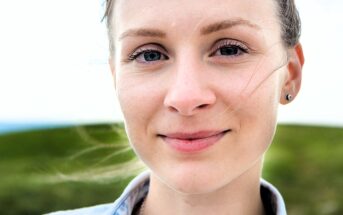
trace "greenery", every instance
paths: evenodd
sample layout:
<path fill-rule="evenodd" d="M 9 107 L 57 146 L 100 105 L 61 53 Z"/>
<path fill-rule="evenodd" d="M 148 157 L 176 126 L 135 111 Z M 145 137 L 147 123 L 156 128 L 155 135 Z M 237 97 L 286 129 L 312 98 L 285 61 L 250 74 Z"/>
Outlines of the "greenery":
<path fill-rule="evenodd" d="M 0 136 L 0 208 L 1 214 L 40 214 L 57 210 L 75 208 L 114 201 L 131 178 L 141 170 L 141 165 L 136 165 L 137 161 L 129 147 L 122 124 L 112 125 L 89 125 L 6 134 Z M 335 128 L 308 126 L 280 125 L 277 130 L 275 139 L 265 159 L 264 178 L 270 181 L 279 188 L 285 199 L 289 215 L 336 215 L 343 214 L 343 182 L 343 128 Z"/>
<path fill-rule="evenodd" d="M 265 159 L 264 178 L 273 182 L 283 195 L 285 199 L 288 212 L 291 215 L 339 215 L 343 214 L 343 195 L 341 195 L 343 191 L 343 128 L 318 127 L 304 126 L 287 126 L 283 125 L 278 127 L 274 143 L 270 149 Z"/>

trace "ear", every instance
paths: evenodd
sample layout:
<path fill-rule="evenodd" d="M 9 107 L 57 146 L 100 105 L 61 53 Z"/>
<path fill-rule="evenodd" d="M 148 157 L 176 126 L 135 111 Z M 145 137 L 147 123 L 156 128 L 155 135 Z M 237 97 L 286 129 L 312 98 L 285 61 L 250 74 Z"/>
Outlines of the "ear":
<path fill-rule="evenodd" d="M 280 100 L 281 105 L 282 104 L 286 104 L 288 103 L 295 98 L 299 91 L 301 86 L 302 73 L 302 69 L 304 64 L 304 57 L 302 47 L 300 43 L 299 43 L 294 46 L 294 47 L 289 49 L 288 52 L 289 56 L 289 60 L 287 66 L 287 73 L 283 88 L 282 87 L 282 92 Z M 287 95 L 291 96 L 287 100 Z"/>
<path fill-rule="evenodd" d="M 112 75 L 114 81 L 114 85 L 116 89 L 116 75 L 114 61 L 113 57 L 110 57 L 108 61 Z"/>

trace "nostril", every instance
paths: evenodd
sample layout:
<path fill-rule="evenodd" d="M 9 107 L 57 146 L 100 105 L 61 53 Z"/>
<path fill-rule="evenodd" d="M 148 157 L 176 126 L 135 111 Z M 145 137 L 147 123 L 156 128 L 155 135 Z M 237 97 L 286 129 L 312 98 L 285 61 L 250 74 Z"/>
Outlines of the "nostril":
<path fill-rule="evenodd" d="M 173 112 L 178 112 L 178 111 L 175 107 L 171 106 L 169 106 L 168 109 Z"/>
<path fill-rule="evenodd" d="M 201 104 L 203 105 L 199 105 L 198 108 L 202 109 L 207 107 L 209 105 L 207 104 Z"/>
<path fill-rule="evenodd" d="M 187 110 L 184 108 L 179 108 L 179 109 L 173 106 L 168 106 L 169 111 L 174 112 L 186 113 L 188 115 L 190 110 L 190 112 L 192 112 L 196 109 L 205 109 L 210 105 L 208 104 L 203 104 L 198 106 L 194 109 Z"/>

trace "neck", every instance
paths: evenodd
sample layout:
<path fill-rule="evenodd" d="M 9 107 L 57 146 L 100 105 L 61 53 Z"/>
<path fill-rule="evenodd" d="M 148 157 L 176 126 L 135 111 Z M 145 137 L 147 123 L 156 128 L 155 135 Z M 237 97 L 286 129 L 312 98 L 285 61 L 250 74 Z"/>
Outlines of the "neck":
<path fill-rule="evenodd" d="M 243 174 L 229 183 L 225 186 L 212 192 L 203 194 L 186 194 L 175 191 L 162 182 L 153 174 L 151 174 L 150 181 L 150 187 L 148 195 L 146 199 L 144 210 L 144 215 L 148 215 L 163 214 L 167 215 L 171 214 L 186 215 L 212 214 L 221 215 L 234 214 L 257 215 L 263 215 L 264 211 L 263 204 L 260 195 L 260 185 L 261 161 Z"/>

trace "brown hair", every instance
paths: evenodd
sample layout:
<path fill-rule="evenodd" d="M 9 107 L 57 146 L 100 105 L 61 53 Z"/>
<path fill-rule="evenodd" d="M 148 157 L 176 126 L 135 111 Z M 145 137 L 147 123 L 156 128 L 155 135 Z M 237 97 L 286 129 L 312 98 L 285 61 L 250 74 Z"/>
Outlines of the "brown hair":
<path fill-rule="evenodd" d="M 298 11 L 295 4 L 294 0 L 277 0 L 279 8 L 279 15 L 281 23 L 282 29 L 282 31 L 281 36 L 286 47 L 294 47 L 299 41 L 300 36 L 301 32 L 301 23 Z"/>
<path fill-rule="evenodd" d="M 294 0 L 276 0 L 278 4 L 279 8 L 279 16 L 281 23 L 281 30 L 282 28 L 281 36 L 285 46 L 288 47 L 294 47 L 299 41 L 300 36 L 301 32 L 301 23 L 298 11 L 295 4 Z M 112 34 L 112 26 L 111 28 L 113 17 L 113 10 L 114 0 L 106 0 L 106 8 L 103 19 L 106 19 L 107 30 L 108 30 L 109 46 L 111 57 L 114 52 L 114 44 Z"/>

